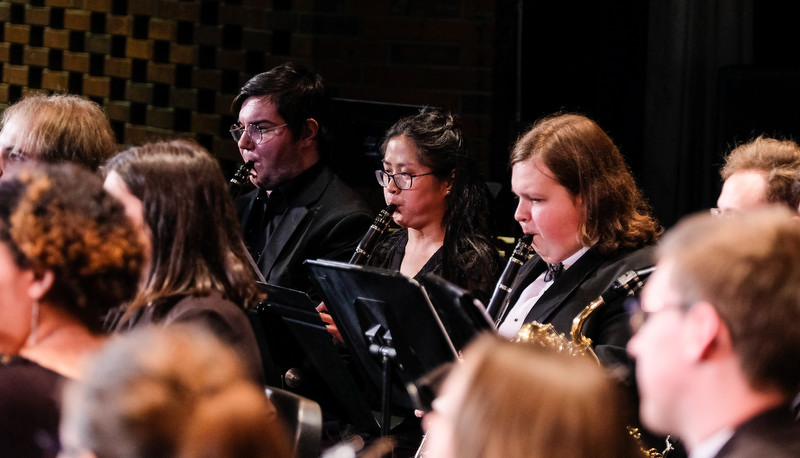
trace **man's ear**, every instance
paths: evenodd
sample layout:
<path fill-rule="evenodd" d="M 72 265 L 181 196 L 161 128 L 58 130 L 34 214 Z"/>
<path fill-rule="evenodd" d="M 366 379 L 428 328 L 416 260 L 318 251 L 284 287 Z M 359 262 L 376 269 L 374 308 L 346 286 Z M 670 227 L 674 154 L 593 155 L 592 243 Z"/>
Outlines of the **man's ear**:
<path fill-rule="evenodd" d="M 54 273 L 50 270 L 46 270 L 45 272 L 37 275 L 28 288 L 28 293 L 33 300 L 39 301 L 51 288 L 54 281 Z"/>
<path fill-rule="evenodd" d="M 691 358 L 697 361 L 706 360 L 711 358 L 720 352 L 732 351 L 729 333 L 727 327 L 713 306 L 709 302 L 702 301 L 693 305 L 687 312 L 686 327 L 685 331 L 687 335 L 685 347 Z"/>
<path fill-rule="evenodd" d="M 312 118 L 308 118 L 305 122 L 302 133 L 301 140 L 305 141 L 317 139 L 319 132 L 319 125 L 317 121 Z"/>

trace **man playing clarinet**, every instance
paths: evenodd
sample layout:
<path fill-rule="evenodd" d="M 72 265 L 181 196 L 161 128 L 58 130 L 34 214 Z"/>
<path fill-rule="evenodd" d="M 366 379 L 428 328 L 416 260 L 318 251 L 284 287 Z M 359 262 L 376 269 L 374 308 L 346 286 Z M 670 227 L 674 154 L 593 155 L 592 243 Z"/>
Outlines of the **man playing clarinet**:
<path fill-rule="evenodd" d="M 251 78 L 242 88 L 232 103 L 239 120 L 230 129 L 244 161 L 254 163 L 249 179 L 257 188 L 237 199 L 237 206 L 246 244 L 256 264 L 268 283 L 310 293 L 311 284 L 302 261 L 319 258 L 348 261 L 359 240 L 371 223 L 373 216 L 364 200 L 319 160 L 327 145 L 326 123 L 330 100 L 320 75 L 294 63 L 286 63 Z"/>

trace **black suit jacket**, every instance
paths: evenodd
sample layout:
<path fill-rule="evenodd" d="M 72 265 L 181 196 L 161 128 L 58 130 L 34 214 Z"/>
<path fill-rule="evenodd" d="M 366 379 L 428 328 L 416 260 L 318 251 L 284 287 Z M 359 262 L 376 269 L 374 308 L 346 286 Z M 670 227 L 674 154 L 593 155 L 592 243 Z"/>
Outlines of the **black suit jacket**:
<path fill-rule="evenodd" d="M 715 458 L 741 458 L 764 457 L 776 458 L 793 457 L 800 457 L 800 425 L 793 421 L 789 406 L 780 406 L 780 407 L 769 410 L 749 420 L 738 427 L 731 438 L 717 454 Z"/>
<path fill-rule="evenodd" d="M 276 228 L 260 256 L 254 254 L 254 258 L 259 259 L 258 266 L 268 283 L 311 293 L 311 283 L 303 263 L 307 259 L 325 259 L 347 261 L 352 255 L 359 241 L 370 226 L 373 216 L 363 199 L 339 178 L 326 166 L 318 166 L 295 194 L 286 196 L 288 206 L 280 223 Z M 246 225 L 257 195 L 257 189 L 237 199 L 237 207 L 242 225 Z"/>
<path fill-rule="evenodd" d="M 527 316 L 525 322 L 536 321 L 543 324 L 551 323 L 556 330 L 569 338 L 573 320 L 582 310 L 606 291 L 619 276 L 632 269 L 638 270 L 653 265 L 653 247 L 647 246 L 637 250 L 621 252 L 613 256 L 603 256 L 594 249 L 590 249 L 574 264 L 568 269 L 547 289 Z M 627 314 L 623 306 L 625 297 L 604 304 L 593 312 L 583 326 L 583 334 L 592 340 L 595 351 L 605 365 L 614 365 L 622 363 L 630 367 L 630 361 L 625 351 L 625 347 L 632 334 Z M 515 305 L 522 291 L 546 269 L 546 263 L 537 255 L 535 255 L 522 266 L 510 289 L 508 312 Z"/>

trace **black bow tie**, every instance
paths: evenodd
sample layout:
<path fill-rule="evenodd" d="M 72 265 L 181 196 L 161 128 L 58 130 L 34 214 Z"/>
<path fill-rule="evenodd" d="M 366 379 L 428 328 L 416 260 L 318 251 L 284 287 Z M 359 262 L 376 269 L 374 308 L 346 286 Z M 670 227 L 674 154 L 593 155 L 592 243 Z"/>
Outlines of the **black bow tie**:
<path fill-rule="evenodd" d="M 547 264 L 547 271 L 544 276 L 544 281 L 547 282 L 553 281 L 559 277 L 563 271 L 563 264 L 560 262 L 553 264 Z"/>

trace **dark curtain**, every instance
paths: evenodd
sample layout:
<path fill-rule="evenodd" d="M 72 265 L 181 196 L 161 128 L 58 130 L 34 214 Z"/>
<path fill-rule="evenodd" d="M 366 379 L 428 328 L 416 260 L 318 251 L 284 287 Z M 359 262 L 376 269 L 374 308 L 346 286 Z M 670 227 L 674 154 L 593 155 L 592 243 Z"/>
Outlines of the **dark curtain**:
<path fill-rule="evenodd" d="M 751 64 L 753 59 L 753 0 L 660 0 L 650 2 L 649 14 L 644 135 L 643 179 L 641 184 L 654 207 L 655 212 L 662 224 L 669 226 L 686 214 L 714 206 L 719 190 L 719 169 L 726 151 L 720 151 L 716 135 L 718 115 L 718 80 L 720 69 L 727 66 Z"/>

